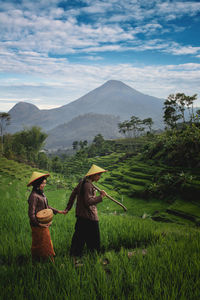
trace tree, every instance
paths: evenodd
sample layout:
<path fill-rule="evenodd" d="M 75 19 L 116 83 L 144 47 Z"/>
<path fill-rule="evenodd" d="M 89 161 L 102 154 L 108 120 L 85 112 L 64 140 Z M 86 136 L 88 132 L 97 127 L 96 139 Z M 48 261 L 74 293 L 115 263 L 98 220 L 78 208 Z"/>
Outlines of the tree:
<path fill-rule="evenodd" d="M 177 128 L 177 122 L 181 117 L 181 115 L 179 114 L 177 114 L 178 105 L 176 100 L 176 96 L 174 94 L 170 94 L 164 103 L 164 117 L 163 115 L 164 122 L 166 125 L 172 129 Z"/>
<path fill-rule="evenodd" d="M 192 123 L 194 118 L 193 105 L 193 103 L 196 99 L 197 101 L 197 94 L 192 95 L 194 96 L 186 96 L 186 105 L 188 109 L 190 116 L 190 122 Z"/>
<path fill-rule="evenodd" d="M 177 102 L 179 110 L 181 114 L 183 121 L 184 124 L 185 122 L 185 106 L 187 102 L 186 98 L 187 98 L 185 94 L 183 93 L 177 93 L 175 96 L 175 101 Z"/>
<path fill-rule="evenodd" d="M 63 167 L 63 165 L 59 157 L 57 156 L 56 156 L 52 158 L 52 165 L 51 167 L 53 171 L 58 173 L 62 173 Z"/>
<path fill-rule="evenodd" d="M 184 124 L 185 122 L 185 118 L 184 114 L 186 106 L 187 106 L 189 112 L 190 118 L 190 122 L 192 122 L 194 118 L 193 106 L 193 102 L 197 99 L 197 94 L 195 94 L 192 96 L 187 96 L 183 93 L 178 93 L 175 95 L 175 99 L 178 105 L 179 110 L 181 113 Z"/>
<path fill-rule="evenodd" d="M 104 143 L 104 139 L 102 135 L 100 134 L 99 134 L 95 136 L 93 140 L 93 142 L 95 145 L 96 146 L 101 148 L 102 147 Z"/>
<path fill-rule="evenodd" d="M 79 144 L 81 150 L 85 148 L 86 147 L 88 143 L 87 140 L 82 141 L 81 139 L 78 144 Z"/>
<path fill-rule="evenodd" d="M 187 107 L 189 114 L 190 120 L 189 120 L 191 124 L 193 122 L 195 118 L 193 110 L 193 103 L 197 98 L 197 93 L 192 96 L 187 96 L 183 93 L 178 93 L 176 94 L 170 94 L 167 99 L 164 103 L 164 116 L 163 116 L 165 124 L 172 129 L 177 127 L 177 121 L 182 118 L 183 123 L 185 123 L 185 111 L 186 107 Z"/>
<path fill-rule="evenodd" d="M 148 127 L 149 131 L 147 132 L 151 133 L 152 131 L 152 126 L 154 123 L 152 119 L 153 118 L 147 118 L 143 120 L 142 123 L 143 124 Z"/>
<path fill-rule="evenodd" d="M 130 125 L 129 121 L 126 120 L 126 121 L 119 123 L 118 124 L 119 132 L 125 135 L 126 137 L 126 133 L 129 132 L 129 125 L 130 127 L 129 123 Z"/>
<path fill-rule="evenodd" d="M 74 141 L 72 145 L 74 150 L 77 150 L 78 148 L 78 141 Z"/>
<path fill-rule="evenodd" d="M 196 114 L 194 119 L 195 123 L 200 123 L 200 109 L 198 109 L 197 111 L 196 109 Z"/>
<path fill-rule="evenodd" d="M 131 125 L 131 130 L 133 133 L 133 137 L 135 138 L 139 135 L 140 135 L 141 132 L 144 131 L 144 127 L 142 127 L 143 122 L 142 121 L 142 120 L 135 116 L 132 116 L 131 119 L 130 123 Z"/>
<path fill-rule="evenodd" d="M 12 144 L 13 146 L 13 135 L 9 134 L 5 134 L 4 137 L 4 149 L 3 147 L 4 152 L 4 156 L 9 159 L 13 159 L 11 160 L 15 159 L 15 156 L 12 149 L 13 148 Z"/>
<path fill-rule="evenodd" d="M 38 153 L 38 161 L 37 165 L 38 163 L 39 168 L 43 169 L 48 170 L 50 169 L 50 165 L 51 163 L 48 157 L 45 152 L 42 151 Z"/>
<path fill-rule="evenodd" d="M 13 143 L 14 145 L 13 150 L 18 156 L 22 156 L 26 157 L 29 161 L 33 161 L 37 160 L 37 155 L 39 151 L 43 147 L 45 139 L 46 139 L 47 135 L 46 133 L 42 132 L 40 127 L 34 126 L 30 129 L 24 129 L 23 131 L 15 133 L 14 135 L 14 139 Z"/>
<path fill-rule="evenodd" d="M 141 125 L 143 124 L 141 120 L 137 117 L 136 116 L 132 116 L 130 121 L 127 120 L 123 122 L 118 124 L 119 132 L 124 134 L 126 137 L 130 138 L 134 137 L 135 139 L 144 129 Z"/>
<path fill-rule="evenodd" d="M 0 113 L 0 127 L 1 139 L 2 155 L 3 153 L 3 141 L 4 143 L 3 139 L 5 131 L 6 126 L 10 124 L 10 114 L 3 112 L 4 113 Z"/>
<path fill-rule="evenodd" d="M 85 139 L 83 142 L 83 147 L 87 147 L 88 143 L 87 139 L 86 141 Z"/>

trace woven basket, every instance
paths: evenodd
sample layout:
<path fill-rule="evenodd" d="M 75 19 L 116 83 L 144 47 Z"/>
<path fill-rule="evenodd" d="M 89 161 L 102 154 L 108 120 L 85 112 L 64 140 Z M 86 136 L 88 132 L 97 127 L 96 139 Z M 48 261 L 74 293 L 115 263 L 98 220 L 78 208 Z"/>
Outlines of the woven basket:
<path fill-rule="evenodd" d="M 44 209 L 40 211 L 36 214 L 37 220 L 38 218 L 39 223 L 46 224 L 50 223 L 52 221 L 53 217 L 53 213 L 52 209 Z"/>

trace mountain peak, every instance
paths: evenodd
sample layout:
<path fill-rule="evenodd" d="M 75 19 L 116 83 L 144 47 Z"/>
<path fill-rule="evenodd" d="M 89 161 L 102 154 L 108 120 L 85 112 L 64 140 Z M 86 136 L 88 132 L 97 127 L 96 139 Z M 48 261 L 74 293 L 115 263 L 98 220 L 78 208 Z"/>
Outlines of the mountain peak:
<path fill-rule="evenodd" d="M 21 101 L 16 104 L 12 108 L 8 113 L 11 114 L 20 112 L 20 114 L 28 113 L 32 113 L 37 112 L 40 110 L 36 107 L 38 106 L 33 105 L 33 104 Z"/>
<path fill-rule="evenodd" d="M 10 131 L 19 130 L 25 126 L 39 126 L 48 131 L 63 123 L 67 123 L 79 115 L 83 115 L 89 113 L 97 113 L 103 115 L 108 115 L 119 116 L 121 121 L 129 119 L 133 115 L 143 119 L 146 118 L 151 117 L 155 123 L 156 126 L 161 124 L 161 117 L 163 104 L 163 100 L 151 96 L 145 95 L 134 89 L 122 82 L 117 80 L 110 80 L 80 98 L 61 107 L 48 110 L 41 110 L 29 103 L 23 102 L 18 103 L 10 110 L 11 114 L 11 120 Z"/>
<path fill-rule="evenodd" d="M 109 80 L 102 85 L 102 86 L 111 87 L 118 87 L 122 86 L 124 87 L 128 87 L 131 88 L 125 84 L 121 81 L 117 80 Z"/>
<path fill-rule="evenodd" d="M 121 81 L 117 80 L 110 80 L 106 82 L 101 86 L 98 88 L 104 90 L 109 90 L 118 93 L 134 93 L 136 97 L 136 95 L 141 95 L 141 93 L 135 89 L 126 84 Z"/>

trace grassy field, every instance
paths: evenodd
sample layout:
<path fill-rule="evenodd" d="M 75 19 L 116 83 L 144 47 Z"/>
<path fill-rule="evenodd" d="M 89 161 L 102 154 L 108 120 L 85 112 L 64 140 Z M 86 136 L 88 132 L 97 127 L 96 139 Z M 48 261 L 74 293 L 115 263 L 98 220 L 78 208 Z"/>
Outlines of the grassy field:
<path fill-rule="evenodd" d="M 188 203 L 179 199 L 172 204 L 157 199 L 145 200 L 135 196 L 130 196 L 130 186 L 134 190 L 144 187 L 151 179 L 153 167 L 149 168 L 146 164 L 130 161 L 126 164 L 118 161 L 119 157 L 113 155 L 110 159 L 106 158 L 97 158 L 91 161 L 108 168 L 110 172 L 104 175 L 98 185 L 106 190 L 113 197 L 123 202 L 128 209 L 127 213 L 109 199 L 105 199 L 98 207 L 100 222 L 102 252 L 92 256 L 86 252 L 83 258 L 83 267 L 75 268 L 73 262 L 69 256 L 70 245 L 75 223 L 74 208 L 66 215 L 56 215 L 50 230 L 56 256 L 55 265 L 49 262 L 32 265 L 30 252 L 31 244 L 31 234 L 27 212 L 28 207 L 27 200 L 30 190 L 25 187 L 33 169 L 22 164 L 0 158 L 0 208 L 1 212 L 0 231 L 0 299 L 95 299 L 101 300 L 120 299 L 167 299 L 171 300 L 188 299 L 194 300 L 200 298 L 200 253 L 200 235 L 199 228 L 195 222 L 173 215 L 166 214 L 166 209 L 179 210 L 200 217 L 197 203 Z M 60 175 L 52 174 L 45 192 L 51 206 L 60 209 L 64 209 L 71 191 L 71 186 Z M 159 215 L 165 217 L 170 222 L 155 222 L 151 217 L 159 210 Z M 119 182 L 127 175 L 129 185 L 119 187 Z"/>

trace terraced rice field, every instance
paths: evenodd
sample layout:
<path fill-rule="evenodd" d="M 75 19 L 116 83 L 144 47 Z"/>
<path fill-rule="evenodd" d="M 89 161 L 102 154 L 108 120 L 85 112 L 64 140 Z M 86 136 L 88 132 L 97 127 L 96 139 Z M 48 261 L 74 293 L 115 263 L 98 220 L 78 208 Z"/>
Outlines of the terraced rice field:
<path fill-rule="evenodd" d="M 93 162 L 110 170 L 105 173 L 98 185 L 106 190 L 111 195 L 128 207 L 127 213 L 109 199 L 105 199 L 98 207 L 100 221 L 101 241 L 101 253 L 90 255 L 86 250 L 82 260 L 83 266 L 76 269 L 69 255 L 70 245 L 75 223 L 74 208 L 66 215 L 55 216 L 50 231 L 56 255 L 55 265 L 49 262 L 32 265 L 30 252 L 31 242 L 31 233 L 27 213 L 27 199 L 30 192 L 26 186 L 33 169 L 25 165 L 0 158 L 0 208 L 1 212 L 0 233 L 0 292 L 2 300 L 13 299 L 40 299 L 44 300 L 51 299 L 103 299 L 107 300 L 122 299 L 151 300 L 158 299 L 171 300 L 184 299 L 199 300 L 200 272 L 199 258 L 200 238 L 199 228 L 192 222 L 187 222 L 183 220 L 182 224 L 177 224 L 178 217 L 172 216 L 174 222 L 168 223 L 153 221 L 151 217 L 156 210 L 163 214 L 170 204 L 156 199 L 147 200 L 134 196 L 130 197 L 127 193 L 121 194 L 122 188 L 118 186 L 127 178 L 126 190 L 129 191 L 133 185 L 141 189 L 150 182 L 154 171 L 152 167 L 134 160 L 118 162 L 119 156 L 112 156 L 110 160 L 106 158 L 96 158 Z M 72 189 L 68 184 L 67 179 L 58 174 L 52 174 L 45 192 L 51 206 L 61 209 L 65 207 Z M 185 205 L 183 209 L 193 214 L 192 208 Z M 179 200 L 174 208 L 179 209 L 183 202 Z M 60 181 L 65 188 L 57 188 Z M 135 182 L 131 182 L 131 177 Z M 107 167 L 108 160 L 110 163 Z"/>

